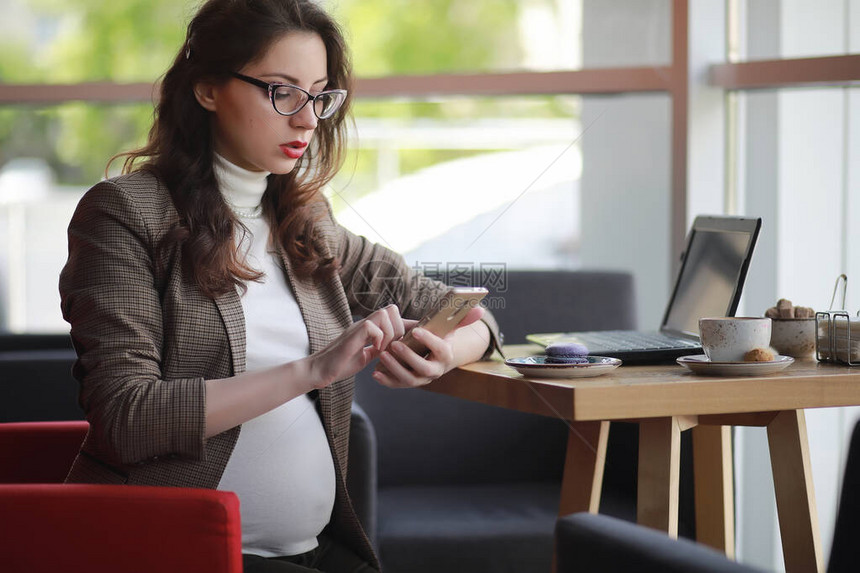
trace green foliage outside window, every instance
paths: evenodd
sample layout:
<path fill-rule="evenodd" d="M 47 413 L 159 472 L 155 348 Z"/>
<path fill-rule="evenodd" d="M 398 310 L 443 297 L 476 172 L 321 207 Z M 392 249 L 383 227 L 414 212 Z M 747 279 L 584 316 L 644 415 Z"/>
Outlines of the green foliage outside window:
<path fill-rule="evenodd" d="M 0 32 L 0 82 L 57 84 L 88 81 L 155 82 L 162 75 L 184 40 L 185 28 L 197 4 L 171 0 L 5 0 L 23 4 L 36 33 L 30 38 Z M 522 53 L 517 27 L 521 0 L 329 0 L 326 4 L 346 29 L 357 75 L 364 77 L 413 74 L 475 72 L 516 68 Z M 39 108 L 28 106 L 0 106 L 0 166 L 15 157 L 34 156 L 46 159 L 58 175 L 60 183 L 87 185 L 102 177 L 109 156 L 143 144 L 152 121 L 152 106 L 148 103 L 111 105 L 87 102 Z M 519 100 L 515 103 L 497 98 L 461 98 L 448 103 L 417 101 L 393 105 L 381 100 L 356 102 L 356 116 L 365 117 L 461 121 L 465 118 L 536 114 L 570 117 L 570 110 L 546 99 L 539 102 Z M 442 158 L 445 152 L 427 151 L 411 153 L 406 168 L 418 168 Z M 373 158 L 364 152 L 354 159 L 353 178 L 362 179 L 364 170 L 373 168 Z"/>

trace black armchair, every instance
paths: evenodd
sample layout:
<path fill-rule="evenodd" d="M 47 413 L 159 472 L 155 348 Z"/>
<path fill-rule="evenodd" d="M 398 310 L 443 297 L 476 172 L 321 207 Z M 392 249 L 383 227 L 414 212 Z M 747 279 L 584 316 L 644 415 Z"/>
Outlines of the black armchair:
<path fill-rule="evenodd" d="M 558 573 L 570 573 L 576 571 L 590 571 L 635 573 L 659 571 L 669 573 L 755 573 L 761 570 L 728 560 L 725 556 L 711 549 L 684 539 L 672 539 L 660 532 L 607 516 L 578 513 L 560 518 L 556 527 Z M 860 563 L 860 451 L 860 422 L 855 427 L 850 444 L 828 569 L 828 573 L 856 572 Z"/>
<path fill-rule="evenodd" d="M 560 518 L 556 526 L 557 550 L 557 573 L 570 573 L 584 571 L 599 571 L 603 573 L 755 573 L 759 571 L 727 559 L 724 555 L 713 549 L 683 538 L 671 539 L 664 533 L 624 520 L 601 514 L 577 513 Z"/>

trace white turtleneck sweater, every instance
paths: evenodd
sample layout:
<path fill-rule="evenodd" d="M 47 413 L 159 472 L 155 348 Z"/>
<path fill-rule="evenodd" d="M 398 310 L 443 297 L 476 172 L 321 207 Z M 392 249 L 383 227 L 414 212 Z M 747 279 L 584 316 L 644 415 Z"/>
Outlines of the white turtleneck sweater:
<path fill-rule="evenodd" d="M 317 547 L 317 536 L 329 522 L 335 499 L 335 474 L 332 456 L 322 423 L 312 400 L 306 395 L 302 395 L 265 414 L 243 424 L 236 446 L 222 476 L 218 489 L 234 491 L 240 499 L 243 552 L 269 557 L 303 553 Z M 309 342 L 306 327 L 295 297 L 287 282 L 281 257 L 271 242 L 269 225 L 260 215 L 261 198 L 266 188 L 268 173 L 246 171 L 216 154 L 214 163 L 216 177 L 226 200 L 249 231 L 237 239 L 238 247 L 251 267 L 264 273 L 263 280 L 246 282 L 247 290 L 241 297 L 246 329 L 247 371 L 262 369 L 305 357 L 309 354 Z"/>

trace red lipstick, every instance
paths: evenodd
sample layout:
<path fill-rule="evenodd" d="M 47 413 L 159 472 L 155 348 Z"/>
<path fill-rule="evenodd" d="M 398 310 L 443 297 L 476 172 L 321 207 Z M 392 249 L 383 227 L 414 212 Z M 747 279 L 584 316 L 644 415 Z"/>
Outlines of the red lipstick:
<path fill-rule="evenodd" d="M 304 151 L 308 144 L 308 142 L 297 140 L 279 146 L 283 153 L 288 157 L 292 159 L 299 159 L 303 155 Z"/>

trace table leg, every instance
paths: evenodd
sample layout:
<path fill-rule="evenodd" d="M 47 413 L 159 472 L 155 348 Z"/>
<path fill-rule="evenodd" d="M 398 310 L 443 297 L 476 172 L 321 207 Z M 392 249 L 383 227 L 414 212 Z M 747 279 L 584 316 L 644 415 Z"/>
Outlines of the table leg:
<path fill-rule="evenodd" d="M 601 494 L 609 427 L 609 422 L 603 421 L 593 422 L 572 422 L 569 427 L 559 514 L 563 515 L 584 511 L 597 513 Z"/>
<path fill-rule="evenodd" d="M 804 410 L 781 411 L 767 427 L 773 477 L 786 573 L 817 571 L 823 571 L 823 561 L 812 478 Z"/>
<path fill-rule="evenodd" d="M 568 422 L 569 426 L 559 512 L 559 516 L 585 511 L 592 513 L 598 513 L 602 487 L 610 422 L 605 421 L 593 422 Z M 557 569 L 556 557 L 557 553 L 554 549 L 551 573 L 556 573 Z"/>
<path fill-rule="evenodd" d="M 667 532 L 671 537 L 677 537 L 678 527 L 678 499 L 680 456 L 680 437 L 681 429 L 678 417 L 641 420 L 639 424 L 639 443 L 637 513 L 637 523 Z"/>
<path fill-rule="evenodd" d="M 711 426 L 699 425 L 692 429 L 695 494 L 696 534 L 699 542 L 723 551 L 729 558 L 734 558 L 734 520 L 733 471 L 731 427 L 723 425 Z"/>

